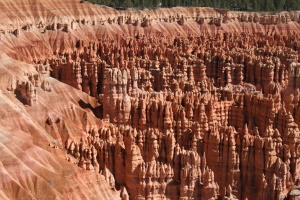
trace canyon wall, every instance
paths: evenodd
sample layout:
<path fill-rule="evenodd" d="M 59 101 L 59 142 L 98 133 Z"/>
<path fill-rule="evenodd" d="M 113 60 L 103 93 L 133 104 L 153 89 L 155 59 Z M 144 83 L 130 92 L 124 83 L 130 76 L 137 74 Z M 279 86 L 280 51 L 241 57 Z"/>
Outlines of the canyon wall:
<path fill-rule="evenodd" d="M 177 199 L 206 199 L 233 196 L 238 199 L 283 199 L 288 197 L 288 193 L 299 181 L 299 89 L 298 85 L 300 68 L 297 49 L 299 45 L 294 46 L 298 36 L 263 35 L 257 36 L 244 33 L 225 33 L 214 36 L 203 34 L 198 37 L 158 37 L 154 38 L 140 35 L 136 38 L 122 39 L 118 45 L 112 40 L 102 40 L 90 43 L 85 49 L 80 46 L 73 52 L 63 54 L 47 61 L 52 69 L 53 77 L 69 84 L 99 99 L 102 107 L 102 118 L 107 123 L 106 128 L 89 130 L 89 139 L 86 144 L 91 155 L 99 155 L 98 160 L 86 157 L 85 149 L 80 148 L 80 142 L 72 141 L 67 147 L 77 159 L 80 167 L 87 168 L 79 159 L 83 158 L 101 168 L 107 168 L 115 177 L 115 185 L 125 185 L 130 197 L 140 199 L 148 198 Z M 75 76 L 65 81 L 64 77 L 71 77 Z"/>
<path fill-rule="evenodd" d="M 73 199 L 222 199 L 290 199 L 299 198 L 300 168 L 300 90 L 300 41 L 300 12 L 282 12 L 277 14 L 236 12 L 206 8 L 182 8 L 118 11 L 111 8 L 73 0 L 51 0 L 31 2 L 6 0 L 0 3 L 2 22 L 0 27 L 1 95 L 1 146 L 6 155 L 0 158 L 1 166 L 0 196 L 7 199 L 32 198 L 44 199 L 43 192 L 50 197 Z M 18 165 L 15 169 L 11 163 Z"/>

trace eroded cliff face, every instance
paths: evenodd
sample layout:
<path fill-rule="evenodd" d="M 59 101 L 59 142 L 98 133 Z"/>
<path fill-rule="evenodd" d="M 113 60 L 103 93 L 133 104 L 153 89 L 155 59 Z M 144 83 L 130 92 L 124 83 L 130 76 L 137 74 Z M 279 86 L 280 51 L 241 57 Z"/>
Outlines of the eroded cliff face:
<path fill-rule="evenodd" d="M 99 99 L 102 107 L 102 117 L 105 122 L 104 127 L 90 129 L 86 141 L 69 141 L 66 146 L 70 155 L 78 159 L 74 162 L 84 169 L 91 169 L 90 163 L 95 164 L 98 172 L 102 168 L 108 169 L 115 177 L 112 182 L 118 185 L 125 185 L 131 198 L 205 199 L 234 196 L 239 199 L 285 199 L 291 188 L 299 182 L 299 95 L 299 76 L 300 68 L 297 49 L 297 36 L 263 35 L 221 33 L 215 36 L 203 34 L 198 37 L 148 37 L 139 35 L 135 38 L 121 39 L 119 44 L 111 40 L 100 40 L 83 47 L 81 41 L 75 51 L 61 55 L 47 61 L 52 69 L 53 76 Z M 81 148 L 83 144 L 89 148 Z"/>
<path fill-rule="evenodd" d="M 208 8 L 178 8 L 137 11 L 133 10 L 121 11 L 72 0 L 55 1 L 15 2 L 9 0 L 2 2 L 2 23 L 0 64 L 1 108 L 1 145 L 5 156 L 1 157 L 1 167 L 0 196 L 8 199 L 28 198 L 46 198 L 45 194 L 52 197 L 74 199 L 220 199 L 286 199 L 296 197 L 299 186 L 300 172 L 300 90 L 300 69 L 299 44 L 300 18 L 298 12 L 277 14 L 233 12 Z"/>

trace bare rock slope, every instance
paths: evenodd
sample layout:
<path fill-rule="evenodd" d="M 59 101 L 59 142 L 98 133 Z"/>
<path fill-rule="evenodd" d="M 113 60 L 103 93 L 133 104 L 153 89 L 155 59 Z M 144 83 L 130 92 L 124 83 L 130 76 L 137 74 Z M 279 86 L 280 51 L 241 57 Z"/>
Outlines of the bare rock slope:
<path fill-rule="evenodd" d="M 24 1 L 2 0 L 0 4 L 0 116 L 0 199 L 7 199 L 288 199 L 299 198 L 300 170 L 300 56 L 300 17 L 299 12 L 283 12 L 278 14 L 237 12 L 207 8 L 183 8 L 118 11 L 114 9 L 75 0 L 46 0 Z"/>

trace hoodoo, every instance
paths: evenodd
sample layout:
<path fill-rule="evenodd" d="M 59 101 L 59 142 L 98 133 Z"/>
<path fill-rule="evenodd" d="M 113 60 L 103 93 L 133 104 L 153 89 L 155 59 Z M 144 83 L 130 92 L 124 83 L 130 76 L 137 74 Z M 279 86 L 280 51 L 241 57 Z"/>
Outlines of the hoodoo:
<path fill-rule="evenodd" d="M 0 134 L 0 199 L 176 199 L 184 200 L 193 199 L 296 199 L 300 197 L 300 12 L 260 13 L 233 11 L 201 7 L 116 10 L 112 8 L 75 0 L 46 0 L 26 1 L 2 0 L 0 4 Z"/>

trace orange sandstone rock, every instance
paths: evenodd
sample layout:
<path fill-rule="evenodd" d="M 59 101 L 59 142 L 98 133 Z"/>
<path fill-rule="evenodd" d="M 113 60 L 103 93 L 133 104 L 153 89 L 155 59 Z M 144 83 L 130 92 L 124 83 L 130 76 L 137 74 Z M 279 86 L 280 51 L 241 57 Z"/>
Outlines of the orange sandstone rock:
<path fill-rule="evenodd" d="M 111 8 L 73 0 L 40 0 L 32 2 L 4 0 L 0 5 L 2 23 L 0 27 L 0 89 L 0 145 L 2 154 L 0 160 L 0 197 L 4 199 L 36 198 L 81 199 L 265 199 L 284 199 L 297 197 L 300 177 L 300 107 L 299 12 L 284 12 L 274 15 L 267 13 L 251 13 L 220 10 L 209 8 L 166 8 L 138 11 L 134 10 L 118 11 Z"/>

